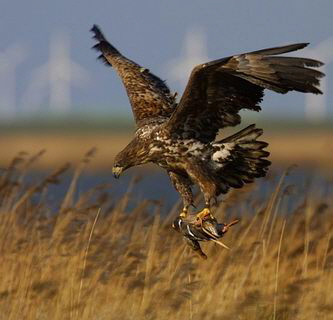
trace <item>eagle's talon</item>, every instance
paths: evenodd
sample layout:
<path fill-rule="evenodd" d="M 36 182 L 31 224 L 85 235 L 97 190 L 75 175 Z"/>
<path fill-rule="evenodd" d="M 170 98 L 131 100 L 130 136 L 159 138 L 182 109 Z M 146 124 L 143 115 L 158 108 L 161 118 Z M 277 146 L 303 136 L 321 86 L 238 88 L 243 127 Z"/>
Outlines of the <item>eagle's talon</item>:
<path fill-rule="evenodd" d="M 181 219 L 185 219 L 187 216 L 187 211 L 183 210 L 179 215 L 179 216 Z"/>
<path fill-rule="evenodd" d="M 209 208 L 204 208 L 201 212 L 197 213 L 196 216 L 195 224 L 198 226 L 202 227 L 203 220 L 204 221 L 210 219 L 215 219 L 213 215 L 211 213 Z"/>

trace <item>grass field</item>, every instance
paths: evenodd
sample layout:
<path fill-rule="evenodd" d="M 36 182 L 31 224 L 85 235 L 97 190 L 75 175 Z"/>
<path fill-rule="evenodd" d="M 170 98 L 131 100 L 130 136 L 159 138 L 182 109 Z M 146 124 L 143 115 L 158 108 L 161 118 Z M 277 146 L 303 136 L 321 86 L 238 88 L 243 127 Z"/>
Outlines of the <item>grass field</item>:
<path fill-rule="evenodd" d="M 16 157 L 2 174 L 0 181 L 0 247 L 1 253 L 0 274 L 0 320 L 37 319 L 206 319 L 274 320 L 333 319 L 333 222 L 332 199 L 320 185 L 309 185 L 306 193 L 296 197 L 301 200 L 296 206 L 289 206 L 296 196 L 294 187 L 286 184 L 283 176 L 269 180 L 275 191 L 264 200 L 258 200 L 255 184 L 240 191 L 231 192 L 220 206 L 215 211 L 215 215 L 223 222 L 239 216 L 242 221 L 226 234 L 223 240 L 232 250 L 228 251 L 213 243 L 202 244 L 209 260 L 201 260 L 186 247 L 181 237 L 170 226 L 178 211 L 176 207 L 166 216 L 160 217 L 158 203 L 140 202 L 132 212 L 126 210 L 129 193 L 122 199 L 111 199 L 101 185 L 74 199 L 74 193 L 78 178 L 91 159 L 91 152 L 78 165 L 66 196 L 60 202 L 57 214 L 52 213 L 47 199 L 48 187 L 58 181 L 67 167 L 60 167 L 36 185 L 26 185 L 25 176 L 40 155 L 27 160 Z M 153 208 L 155 215 L 148 213 Z"/>

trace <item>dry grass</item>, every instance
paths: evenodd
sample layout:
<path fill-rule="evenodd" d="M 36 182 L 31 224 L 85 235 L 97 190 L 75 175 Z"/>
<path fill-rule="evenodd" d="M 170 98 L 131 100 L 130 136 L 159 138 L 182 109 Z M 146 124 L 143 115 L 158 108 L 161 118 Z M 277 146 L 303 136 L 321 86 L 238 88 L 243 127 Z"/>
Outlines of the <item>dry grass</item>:
<path fill-rule="evenodd" d="M 227 251 L 212 243 L 203 244 L 209 259 L 201 262 L 184 244 L 180 236 L 171 229 L 170 225 L 177 212 L 173 211 L 166 217 L 160 217 L 157 206 L 146 201 L 141 203 L 130 213 L 126 211 L 128 196 L 120 200 L 110 199 L 102 187 L 97 187 L 75 200 L 73 195 L 78 177 L 89 161 L 93 152 L 89 152 L 77 168 L 72 184 L 57 214 L 52 214 L 47 199 L 48 185 L 56 183 L 66 166 L 55 171 L 37 185 L 27 186 L 24 182 L 29 160 L 23 160 L 23 154 L 16 157 L 0 178 L 0 248 L 1 252 L 0 275 L 0 320 L 28 319 L 210 319 L 269 320 L 333 319 L 333 223 L 332 200 L 320 195 L 320 186 L 315 186 L 316 192 L 310 190 L 296 210 L 290 211 L 289 203 L 295 195 L 285 183 L 283 177 L 276 184 L 275 191 L 264 201 L 259 202 L 255 192 L 250 189 L 231 193 L 223 205 L 216 210 L 216 215 L 222 220 L 240 216 L 242 221 L 225 236 L 224 241 L 233 250 Z M 154 216 L 148 213 L 149 209 L 155 211 Z"/>

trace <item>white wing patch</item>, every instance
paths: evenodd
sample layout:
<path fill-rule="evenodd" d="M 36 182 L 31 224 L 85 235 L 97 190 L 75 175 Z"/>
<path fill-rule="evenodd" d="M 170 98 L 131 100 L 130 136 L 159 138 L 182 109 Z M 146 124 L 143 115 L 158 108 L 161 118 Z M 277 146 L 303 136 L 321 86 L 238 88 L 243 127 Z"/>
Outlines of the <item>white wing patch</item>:
<path fill-rule="evenodd" d="M 157 152 L 161 152 L 163 150 L 160 148 L 155 146 L 151 146 L 153 147 L 150 147 L 149 151 L 149 155 L 152 155 Z"/>
<path fill-rule="evenodd" d="M 226 143 L 222 144 L 213 144 L 213 147 L 219 147 L 219 149 L 212 154 L 212 160 L 219 163 L 223 163 L 231 154 L 231 152 L 233 149 L 235 145 L 235 143 Z"/>
<path fill-rule="evenodd" d="M 204 145 L 200 142 L 193 142 L 193 140 L 188 140 L 190 141 L 186 141 L 185 144 L 188 148 L 188 152 L 195 154 L 199 153 L 197 152 L 202 153 L 200 152 L 204 149 Z"/>

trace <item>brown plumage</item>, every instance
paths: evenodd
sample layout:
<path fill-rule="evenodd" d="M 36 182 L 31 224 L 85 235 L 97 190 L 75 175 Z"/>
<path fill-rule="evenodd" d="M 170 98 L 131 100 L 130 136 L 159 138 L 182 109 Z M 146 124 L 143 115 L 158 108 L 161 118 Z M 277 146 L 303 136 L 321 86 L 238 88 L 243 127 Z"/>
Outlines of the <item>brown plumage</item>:
<path fill-rule="evenodd" d="M 147 120 L 159 117 L 168 117 L 173 111 L 175 107 L 175 99 L 171 94 L 169 89 L 164 82 L 154 75 L 147 69 L 140 66 L 136 63 L 126 58 L 106 40 L 104 36 L 98 27 L 95 24 L 91 30 L 94 34 L 94 38 L 99 42 L 93 47 L 103 53 L 98 57 L 108 65 L 113 66 L 120 76 L 125 87 L 130 101 L 137 126 L 139 127 L 145 124 Z"/>
<path fill-rule="evenodd" d="M 196 66 L 192 72 L 183 95 L 178 104 L 166 84 L 148 70 L 125 57 L 108 42 L 96 24 L 91 30 L 98 43 L 93 47 L 101 52 L 100 58 L 117 71 L 127 91 L 132 108 L 137 127 L 134 137 L 127 147 L 116 156 L 113 171 L 116 178 L 125 170 L 136 165 L 152 162 L 167 170 L 173 184 L 182 197 L 184 204 L 183 215 L 186 215 L 188 208 L 193 202 L 191 186 L 196 183 L 202 191 L 208 210 L 212 200 L 222 193 L 226 193 L 230 187 L 239 188 L 245 183 L 252 182 L 255 178 L 264 176 L 270 163 L 266 158 L 269 154 L 265 149 L 268 143 L 256 140 L 263 132 L 252 125 L 220 141 L 215 141 L 218 131 L 225 127 L 238 125 L 241 120 L 239 111 L 243 109 L 259 111 L 265 88 L 281 93 L 292 91 L 306 92 L 320 94 L 319 80 L 324 74 L 313 68 L 321 66 L 322 62 L 305 58 L 278 56 L 278 55 L 301 49 L 309 44 L 302 43 L 261 50 L 220 59 Z"/>

